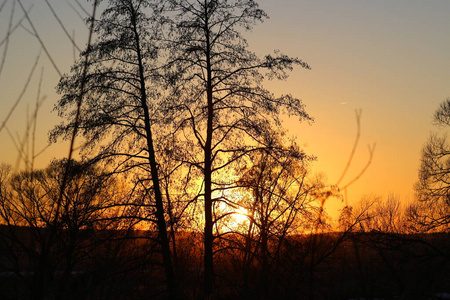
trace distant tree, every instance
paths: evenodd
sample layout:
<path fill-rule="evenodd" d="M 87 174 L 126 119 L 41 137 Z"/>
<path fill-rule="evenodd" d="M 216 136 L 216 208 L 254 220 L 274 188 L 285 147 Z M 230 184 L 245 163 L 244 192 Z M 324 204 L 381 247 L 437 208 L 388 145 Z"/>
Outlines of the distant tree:
<path fill-rule="evenodd" d="M 354 224 L 352 231 L 363 232 L 374 232 L 398 234 L 406 232 L 406 223 L 405 208 L 403 207 L 399 198 L 393 195 L 388 195 L 387 199 L 384 200 L 380 197 L 376 196 L 363 198 L 356 204 L 352 206 L 347 206 L 342 212 L 340 219 L 341 226 L 347 224 L 347 223 Z M 348 217 L 348 221 L 344 219 Z"/>
<path fill-rule="evenodd" d="M 375 208 L 376 212 L 375 224 L 373 229 L 381 232 L 398 234 L 405 233 L 407 229 L 406 227 L 405 208 L 400 200 L 397 196 L 390 194 L 385 201 L 380 201 L 377 203 Z"/>
<path fill-rule="evenodd" d="M 419 171 L 419 179 L 415 186 L 418 202 L 414 204 L 410 207 L 410 216 L 423 228 L 428 227 L 428 229 L 441 228 L 447 228 L 450 224 L 450 146 L 446 135 L 432 134 L 423 149 L 421 163 Z M 434 121 L 437 126 L 447 129 L 450 127 L 450 98 L 442 103 L 434 114 Z"/>
<path fill-rule="evenodd" d="M 97 37 L 97 41 L 88 47 L 81 55 L 89 57 L 87 74 L 83 74 L 85 62 L 81 61 L 74 65 L 71 74 L 62 77 L 58 86 L 58 92 L 63 95 L 54 108 L 65 121 L 51 132 L 52 140 L 61 137 L 69 137 L 75 126 L 73 117 L 76 113 L 75 107 L 79 98 L 83 98 L 78 131 L 86 140 L 82 150 L 99 160 L 110 162 L 116 172 L 126 172 L 132 169 L 132 174 L 139 203 L 135 203 L 134 207 L 141 211 L 141 216 L 155 226 L 158 232 L 168 289 L 173 298 L 177 290 L 166 222 L 166 209 L 158 162 L 160 153 L 164 148 L 163 138 L 164 126 L 160 126 L 164 116 L 159 108 L 158 85 L 158 46 L 156 42 L 161 31 L 155 28 L 159 25 L 157 11 L 153 5 L 158 1 L 142 0 L 110 0 L 98 20 L 88 20 L 95 24 L 93 32 Z M 95 146 L 99 146 L 99 153 L 91 153 Z M 85 88 L 80 96 L 81 87 Z"/>
<path fill-rule="evenodd" d="M 317 218 L 317 207 L 314 207 L 315 198 L 313 194 L 317 193 L 318 186 L 308 178 L 308 162 L 312 159 L 307 156 L 295 144 L 288 147 L 278 147 L 274 149 L 267 149 L 250 153 L 250 159 L 252 163 L 236 184 L 249 195 L 237 204 L 247 212 L 248 224 L 240 230 L 245 239 L 243 260 L 244 276 L 244 285 L 248 284 L 249 271 L 255 260 L 259 261 L 260 266 L 258 291 L 263 295 L 268 293 L 272 281 L 270 274 L 279 258 L 285 239 L 290 235 L 310 231 L 315 218 Z"/>
<path fill-rule="evenodd" d="M 6 227 L 2 232 L 3 245 L 9 245 L 9 250 L 5 253 L 10 260 L 10 266 L 17 276 L 22 277 L 22 272 L 30 271 L 34 273 L 34 279 L 30 286 L 30 293 L 34 299 L 43 299 L 49 296 L 51 282 L 55 279 L 56 268 L 62 268 L 62 275 L 58 281 L 58 290 L 53 292 L 60 299 L 67 290 L 67 286 L 74 268 L 82 259 L 84 253 L 81 249 L 90 249 L 89 243 L 96 231 L 113 227 L 116 211 L 111 207 L 120 202 L 119 198 L 120 193 L 113 178 L 102 173 L 98 168 L 72 161 L 71 167 L 66 169 L 67 160 L 54 160 L 46 169 L 33 171 L 24 171 L 16 173 L 11 173 L 7 176 L 3 167 L 0 182 L 1 189 L 0 198 L 0 215 L 1 223 Z M 62 178 L 67 170 L 68 174 L 64 193 L 60 199 L 60 187 Z M 55 215 L 59 205 L 59 216 Z M 27 281 L 26 275 L 22 278 Z"/>
<path fill-rule="evenodd" d="M 242 163 L 247 152 L 265 146 L 264 137 L 270 135 L 271 129 L 280 125 L 279 115 L 286 113 L 297 116 L 301 120 L 310 119 L 305 111 L 301 101 L 289 95 L 277 97 L 262 87 L 263 77 L 282 79 L 286 78 L 286 72 L 296 65 L 309 69 L 308 65 L 299 59 L 277 53 L 260 58 L 248 49 L 246 40 L 242 36 L 241 30 L 250 30 L 254 24 L 263 20 L 267 17 L 255 1 L 245 0 L 206 0 L 198 1 L 170 0 L 171 17 L 170 45 L 171 71 L 168 77 L 173 79 L 174 89 L 172 107 L 177 109 L 174 114 L 174 119 L 178 120 L 181 136 L 187 137 L 184 147 L 190 153 L 185 153 L 178 159 L 202 171 L 201 196 L 204 213 L 204 267 L 205 293 L 207 297 L 212 294 L 214 283 L 213 255 L 214 251 L 214 210 L 219 202 L 221 191 L 236 180 L 233 176 L 233 168 Z"/>

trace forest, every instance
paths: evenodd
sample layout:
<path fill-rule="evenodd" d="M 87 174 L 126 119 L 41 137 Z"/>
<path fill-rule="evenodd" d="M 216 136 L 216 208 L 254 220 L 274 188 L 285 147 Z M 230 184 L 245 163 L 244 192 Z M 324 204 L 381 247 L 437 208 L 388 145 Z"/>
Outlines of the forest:
<path fill-rule="evenodd" d="M 405 205 L 394 195 L 385 198 L 366 196 L 353 205 L 346 204 L 335 221 L 326 211 L 325 204 L 331 199 L 346 201 L 343 184 L 330 184 L 310 170 L 317 157 L 303 149 L 284 127 L 283 118 L 294 118 L 299 122 L 314 122 L 301 99 L 289 94 L 278 95 L 265 88 L 266 81 L 284 81 L 295 67 L 307 73 L 313 67 L 300 58 L 288 56 L 279 51 L 260 56 L 251 51 L 244 36 L 269 17 L 254 0 L 93 0 L 93 11 L 85 21 L 89 31 L 89 40 L 68 74 L 62 74 L 56 89 L 60 98 L 53 108 L 62 121 L 49 132 L 49 142 L 67 141 L 70 146 L 68 157 L 54 159 L 44 168 L 33 168 L 33 158 L 24 158 L 26 167 L 20 171 L 5 164 L 0 165 L 0 299 L 7 299 L 292 299 L 450 299 L 450 173 L 449 146 L 445 135 L 431 135 L 423 148 L 414 201 Z M 450 127 L 450 97 L 435 109 L 434 122 L 442 128 Z M 355 181 L 369 168 L 375 148 L 371 146 L 369 160 Z M 361 113 L 357 112 L 356 117 L 359 131 Z"/>

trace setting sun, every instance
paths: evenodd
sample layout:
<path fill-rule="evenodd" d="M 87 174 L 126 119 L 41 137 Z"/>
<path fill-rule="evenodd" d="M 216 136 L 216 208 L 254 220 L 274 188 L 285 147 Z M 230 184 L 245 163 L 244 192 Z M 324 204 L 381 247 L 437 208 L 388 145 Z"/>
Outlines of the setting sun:
<path fill-rule="evenodd" d="M 217 205 L 217 214 L 218 218 L 224 217 L 217 224 L 219 231 L 229 231 L 227 230 L 242 232 L 248 229 L 249 221 L 249 212 L 244 208 L 240 206 L 233 204 L 227 203 L 223 201 L 219 201 Z M 237 195 L 237 192 L 232 194 Z"/>
<path fill-rule="evenodd" d="M 238 224 L 244 224 L 244 223 L 249 221 L 249 213 L 246 209 L 242 208 L 237 208 L 239 209 L 235 210 L 235 214 L 233 216 L 233 221 Z"/>

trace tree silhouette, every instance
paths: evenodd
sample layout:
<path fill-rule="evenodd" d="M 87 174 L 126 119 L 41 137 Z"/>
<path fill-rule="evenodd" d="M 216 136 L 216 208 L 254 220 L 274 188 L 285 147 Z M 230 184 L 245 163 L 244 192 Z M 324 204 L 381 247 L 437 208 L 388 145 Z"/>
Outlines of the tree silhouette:
<path fill-rule="evenodd" d="M 284 242 L 288 235 L 302 233 L 312 225 L 316 211 L 311 204 L 316 200 L 313 196 L 318 188 L 307 178 L 309 158 L 294 144 L 289 147 L 280 147 L 276 150 L 270 149 L 250 153 L 252 164 L 238 181 L 238 186 L 249 191 L 251 196 L 243 200 L 239 205 L 243 207 L 248 211 L 249 224 L 244 232 L 245 240 L 243 265 L 244 269 L 244 285 L 248 284 L 248 273 L 255 258 L 259 260 L 261 268 L 259 274 L 259 292 L 262 296 L 268 293 L 272 281 L 270 277 L 273 262 L 277 262 Z"/>
<path fill-rule="evenodd" d="M 410 216 L 414 218 L 417 224 L 423 228 L 428 227 L 428 229 L 439 228 L 447 228 L 450 223 L 450 146 L 445 135 L 432 134 L 423 149 L 422 154 L 421 165 L 419 171 L 419 179 L 415 186 L 417 194 L 418 202 L 412 205 L 409 210 Z M 434 114 L 434 120 L 436 125 L 447 129 L 450 125 L 450 99 L 446 99 L 440 106 Z"/>
<path fill-rule="evenodd" d="M 52 139 L 62 136 L 68 137 L 76 125 L 71 121 L 77 111 L 73 109 L 79 97 L 83 98 L 78 129 L 85 139 L 83 150 L 89 154 L 98 145 L 102 146 L 96 156 L 96 160 L 108 161 L 113 164 L 116 172 L 124 172 L 133 168 L 136 184 L 145 190 L 143 194 L 147 202 L 147 207 L 154 207 L 153 212 L 161 246 L 166 276 L 169 290 L 174 298 L 177 291 L 167 230 L 163 196 L 158 168 L 158 148 L 162 148 L 154 143 L 158 140 L 162 145 L 161 135 L 156 138 L 154 133 L 164 129 L 158 126 L 158 121 L 162 118 L 158 109 L 158 94 L 156 89 L 158 48 L 156 42 L 158 31 L 154 27 L 159 24 L 154 21 L 157 16 L 151 1 L 123 0 L 110 0 L 99 20 L 89 20 L 95 24 L 93 32 L 97 37 L 97 41 L 88 47 L 81 55 L 89 57 L 87 74 L 82 74 L 85 62 L 81 61 L 73 66 L 71 74 L 63 76 L 58 86 L 58 92 L 63 95 L 55 107 L 61 117 L 65 118 L 65 122 L 55 128 L 51 134 Z"/>
<path fill-rule="evenodd" d="M 68 284 L 75 266 L 84 258 L 86 249 L 93 249 L 92 239 L 96 232 L 110 228 L 114 228 L 116 213 L 112 207 L 119 202 L 120 193 L 113 178 L 103 173 L 98 168 L 77 162 L 73 162 L 68 170 L 66 188 L 60 203 L 60 187 L 62 178 L 66 172 L 67 160 L 54 160 L 46 169 L 33 171 L 25 171 L 7 174 L 7 169 L 3 166 L 0 181 L 1 190 L 0 197 L 0 216 L 2 223 L 8 227 L 2 231 L 3 244 L 9 245 L 9 249 L 5 255 L 10 258 L 11 269 L 27 283 L 27 277 L 20 274 L 25 271 L 33 271 L 34 280 L 29 284 L 32 299 L 45 299 L 51 291 L 52 282 L 56 281 L 55 274 L 57 267 L 62 274 L 57 280 L 57 289 L 53 292 L 57 299 L 61 299 L 68 290 Z M 57 220 L 55 217 L 57 206 L 60 206 Z"/>
<path fill-rule="evenodd" d="M 223 174 L 232 174 L 233 167 L 242 162 L 245 153 L 267 145 L 265 139 L 280 123 L 279 116 L 284 112 L 297 116 L 301 120 L 309 118 L 300 100 L 288 95 L 277 97 L 262 87 L 264 77 L 282 79 L 286 78 L 286 74 L 295 64 L 308 69 L 308 65 L 301 60 L 277 53 L 260 58 L 247 49 L 247 43 L 240 31 L 251 29 L 254 24 L 263 20 L 267 17 L 254 1 L 234 0 L 230 1 L 218 0 L 188 1 L 170 0 L 169 4 L 173 15 L 170 34 L 170 52 L 172 69 L 169 75 L 173 82 L 173 99 L 171 108 L 177 108 L 174 117 L 182 133 L 189 140 L 185 143 L 191 153 L 179 159 L 201 170 L 203 178 L 201 195 L 203 200 L 204 218 L 204 264 L 205 296 L 212 295 L 214 283 L 213 252 L 214 244 L 214 210 L 223 188 L 233 182 L 232 176 L 223 176 Z"/>

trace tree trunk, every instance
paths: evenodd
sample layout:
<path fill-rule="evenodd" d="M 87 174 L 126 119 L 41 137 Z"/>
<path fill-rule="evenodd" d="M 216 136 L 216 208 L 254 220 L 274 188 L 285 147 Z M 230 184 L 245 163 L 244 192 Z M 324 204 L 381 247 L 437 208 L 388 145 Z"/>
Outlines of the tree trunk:
<path fill-rule="evenodd" d="M 268 294 L 269 290 L 269 276 L 268 253 L 268 241 L 267 222 L 264 222 L 264 224 L 262 224 L 261 237 L 261 262 L 260 287 L 261 299 L 266 299 L 266 295 Z"/>
<path fill-rule="evenodd" d="M 140 83 L 141 105 L 144 115 L 144 124 L 146 136 L 146 140 L 148 149 L 148 159 L 151 170 L 151 175 L 155 197 L 156 215 L 159 239 L 163 258 L 163 263 L 169 292 L 171 299 L 176 299 L 178 292 L 172 260 L 170 248 L 170 243 L 168 238 L 164 212 L 164 208 L 161 190 L 159 180 L 157 164 L 155 156 L 149 111 L 147 103 L 147 98 L 144 71 L 144 67 L 141 54 L 139 35 L 137 31 L 136 18 L 135 11 L 133 10 L 131 18 L 134 31 L 139 70 Z"/>
<path fill-rule="evenodd" d="M 205 191 L 204 201 L 205 209 L 204 249 L 204 287 L 205 299 L 210 298 L 213 293 L 214 283 L 213 252 L 213 242 L 214 238 L 213 233 L 213 223 L 212 208 L 213 204 L 212 195 L 212 146 L 213 124 L 214 111 L 213 104 L 212 74 L 211 61 L 211 48 L 208 24 L 208 14 L 207 1 L 205 1 L 205 22 L 206 50 L 207 76 L 207 84 L 206 88 L 207 98 L 207 129 L 204 154 L 204 169 Z"/>

